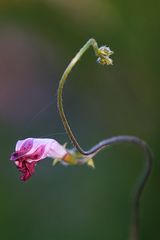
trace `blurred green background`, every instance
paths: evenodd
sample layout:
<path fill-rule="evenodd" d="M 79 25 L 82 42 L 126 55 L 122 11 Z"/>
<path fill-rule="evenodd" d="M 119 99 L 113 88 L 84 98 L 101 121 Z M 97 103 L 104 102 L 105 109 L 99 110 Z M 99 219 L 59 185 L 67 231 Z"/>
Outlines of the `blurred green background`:
<path fill-rule="evenodd" d="M 0 104 L 1 146 L 0 179 L 1 186 L 0 209 L 0 239 L 7 240 L 36 240 L 61 240 L 65 239 L 69 240 L 93 240 L 106 239 L 121 240 L 128 239 L 128 235 L 130 216 L 130 205 L 133 186 L 144 164 L 142 152 L 134 146 L 124 144 L 107 149 L 95 157 L 96 170 L 92 170 L 86 166 L 66 168 L 60 165 L 53 168 L 50 159 L 41 162 L 36 168 L 36 172 L 30 180 L 24 183 L 19 180 L 19 174 L 15 166 L 9 161 L 10 155 L 14 148 L 16 141 L 28 137 L 48 137 L 57 139 L 61 143 L 69 141 L 61 123 L 56 106 L 56 92 L 59 80 L 65 68 L 71 59 L 79 49 L 90 37 L 94 37 L 100 46 L 105 44 L 115 52 L 112 58 L 114 62 L 113 66 L 104 67 L 96 64 L 94 54 L 91 48 L 86 54 L 73 71 L 65 88 L 64 103 L 69 121 L 81 145 L 87 149 L 100 140 L 114 135 L 125 134 L 135 135 L 147 141 L 153 150 L 155 158 L 153 171 L 142 198 L 140 240 L 160 239 L 159 227 L 160 203 L 160 173 L 159 124 L 160 120 L 159 103 L 160 96 L 159 91 L 160 86 L 159 77 L 160 70 L 159 63 L 159 44 L 160 40 L 159 23 L 159 1 L 93 0 L 52 0 L 36 1 L 24 0 L 14 1 L 0 0 Z"/>

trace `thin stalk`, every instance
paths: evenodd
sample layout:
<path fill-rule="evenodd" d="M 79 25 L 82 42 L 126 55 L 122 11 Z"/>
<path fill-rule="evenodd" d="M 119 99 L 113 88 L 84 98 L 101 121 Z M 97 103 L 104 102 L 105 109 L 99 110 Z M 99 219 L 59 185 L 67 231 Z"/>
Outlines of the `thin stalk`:
<path fill-rule="evenodd" d="M 84 156 L 93 155 L 108 146 L 121 143 L 131 143 L 139 146 L 143 151 L 145 155 L 146 164 L 138 182 L 135 189 L 133 201 L 132 206 L 132 214 L 130 234 L 130 240 L 139 240 L 139 219 L 140 205 L 140 201 L 144 187 L 151 173 L 153 160 L 152 153 L 148 145 L 142 140 L 137 137 L 124 135 L 119 136 L 115 136 L 101 141 L 90 149 L 86 151 L 82 149 L 77 140 L 71 129 L 66 117 L 63 107 L 63 88 L 68 76 L 72 69 L 80 59 L 90 46 L 93 47 L 94 52 L 96 56 L 100 58 L 99 62 L 102 64 L 106 63 L 111 65 L 112 61 L 108 63 L 108 57 L 106 62 L 104 55 L 104 50 L 105 46 L 99 49 L 97 43 L 94 39 L 90 39 L 79 51 L 71 61 L 63 74 L 59 84 L 57 95 L 57 103 L 60 116 L 65 129 L 71 141 L 77 150 Z M 110 52 L 107 56 L 111 55 L 111 50 Z"/>
<path fill-rule="evenodd" d="M 62 97 L 63 93 L 63 88 L 68 76 L 72 69 L 80 59 L 90 46 L 92 46 L 94 50 L 96 56 L 98 57 L 98 47 L 97 43 L 94 39 L 90 39 L 79 51 L 71 61 L 63 74 L 61 79 L 60 80 L 57 95 L 57 103 L 60 116 L 65 129 L 68 135 L 68 136 L 73 144 L 80 153 L 84 155 L 88 155 L 80 146 L 77 141 L 70 127 L 64 112 L 63 105 L 63 101 Z"/>

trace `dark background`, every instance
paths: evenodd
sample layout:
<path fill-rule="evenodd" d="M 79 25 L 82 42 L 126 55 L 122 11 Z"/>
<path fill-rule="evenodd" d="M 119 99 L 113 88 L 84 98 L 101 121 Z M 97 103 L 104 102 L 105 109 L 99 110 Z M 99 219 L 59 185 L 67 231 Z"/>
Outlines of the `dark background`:
<path fill-rule="evenodd" d="M 132 1 L 118 0 L 80 0 L 12 1 L 0 0 L 0 114 L 1 146 L 0 179 L 1 186 L 0 203 L 0 239 L 7 240 L 43 240 L 60 240 L 64 239 L 71 240 L 128 239 L 128 235 L 130 216 L 130 205 L 133 186 L 143 167 L 144 163 L 142 152 L 135 146 L 124 144 L 107 149 L 95 157 L 96 170 L 92 170 L 86 166 L 66 168 L 60 165 L 53 168 L 50 159 L 43 160 L 37 167 L 35 175 L 28 181 L 24 183 L 19 180 L 19 174 L 15 166 L 9 160 L 11 153 L 14 149 L 16 141 L 28 137 L 48 137 L 57 139 L 60 143 L 69 142 L 60 120 L 56 106 L 56 92 L 59 80 L 65 68 L 71 59 L 79 49 L 90 37 L 94 37 L 100 46 L 106 44 L 115 52 L 113 56 L 114 66 L 103 66 L 97 65 L 92 49 L 89 50 L 73 71 L 65 88 L 64 101 L 65 109 L 70 123 L 81 145 L 87 149 L 100 140 L 114 135 L 125 134 L 136 135 L 148 142 L 154 153 L 154 166 L 153 171 L 142 198 L 141 213 L 141 240 L 148 240 L 160 239 L 159 227 L 160 201 L 160 187 L 159 136 L 160 132 L 159 125 L 160 120 L 159 103 L 160 96 L 159 91 L 160 86 L 159 77 L 160 70 L 159 61 L 159 44 L 160 40 L 159 25 L 159 1 L 139 0 Z"/>

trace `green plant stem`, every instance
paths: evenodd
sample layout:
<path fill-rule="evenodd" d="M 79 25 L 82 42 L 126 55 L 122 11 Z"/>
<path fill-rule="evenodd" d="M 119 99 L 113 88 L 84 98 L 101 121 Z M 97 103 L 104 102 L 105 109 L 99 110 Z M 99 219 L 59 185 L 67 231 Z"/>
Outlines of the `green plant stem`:
<path fill-rule="evenodd" d="M 137 183 L 134 194 L 132 206 L 132 214 L 131 223 L 130 236 L 129 240 L 138 240 L 139 238 L 139 222 L 140 202 L 140 198 L 141 198 L 144 187 L 149 177 L 151 172 L 153 159 L 151 151 L 148 145 L 142 140 L 137 137 L 124 135 L 112 137 L 104 140 L 100 142 L 87 151 L 83 150 L 79 144 L 70 127 L 64 112 L 63 105 L 63 88 L 68 76 L 72 69 L 80 59 L 90 46 L 92 46 L 96 56 L 99 57 L 99 49 L 97 43 L 94 39 L 90 39 L 79 51 L 76 55 L 71 61 L 63 74 L 61 80 L 60 79 L 57 95 L 57 103 L 60 116 L 65 129 L 71 141 L 76 148 L 82 155 L 86 156 L 90 155 L 95 154 L 107 146 L 110 146 L 114 144 L 123 143 L 132 143 L 139 146 L 143 151 L 145 155 L 146 163 L 146 164 L 139 180 Z"/>
<path fill-rule="evenodd" d="M 98 57 L 98 46 L 95 40 L 94 39 L 90 39 L 79 51 L 76 55 L 71 61 L 63 74 L 61 80 L 60 79 L 57 95 L 57 101 L 59 113 L 63 124 L 68 136 L 73 144 L 81 154 L 85 155 L 89 155 L 87 154 L 85 154 L 83 150 L 78 143 L 70 127 L 65 115 L 63 108 L 63 101 L 62 97 L 63 93 L 63 88 L 68 76 L 72 69 L 80 59 L 90 46 L 92 46 L 94 50 L 96 56 Z"/>

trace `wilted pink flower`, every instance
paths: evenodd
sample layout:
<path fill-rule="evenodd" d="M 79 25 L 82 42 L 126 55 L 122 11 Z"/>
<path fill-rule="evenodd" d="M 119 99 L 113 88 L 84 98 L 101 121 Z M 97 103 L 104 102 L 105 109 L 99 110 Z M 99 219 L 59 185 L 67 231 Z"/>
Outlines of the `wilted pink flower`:
<path fill-rule="evenodd" d="M 22 180 L 24 181 L 29 179 L 34 172 L 34 169 L 37 163 L 47 157 L 49 157 L 53 159 L 57 159 L 62 160 L 69 154 L 65 148 L 65 147 L 58 143 L 56 140 L 52 139 L 46 139 L 32 138 L 28 138 L 24 140 L 19 140 L 16 145 L 15 152 L 12 153 L 10 160 L 14 161 L 14 162 L 19 170 L 22 174 L 21 179 Z"/>

